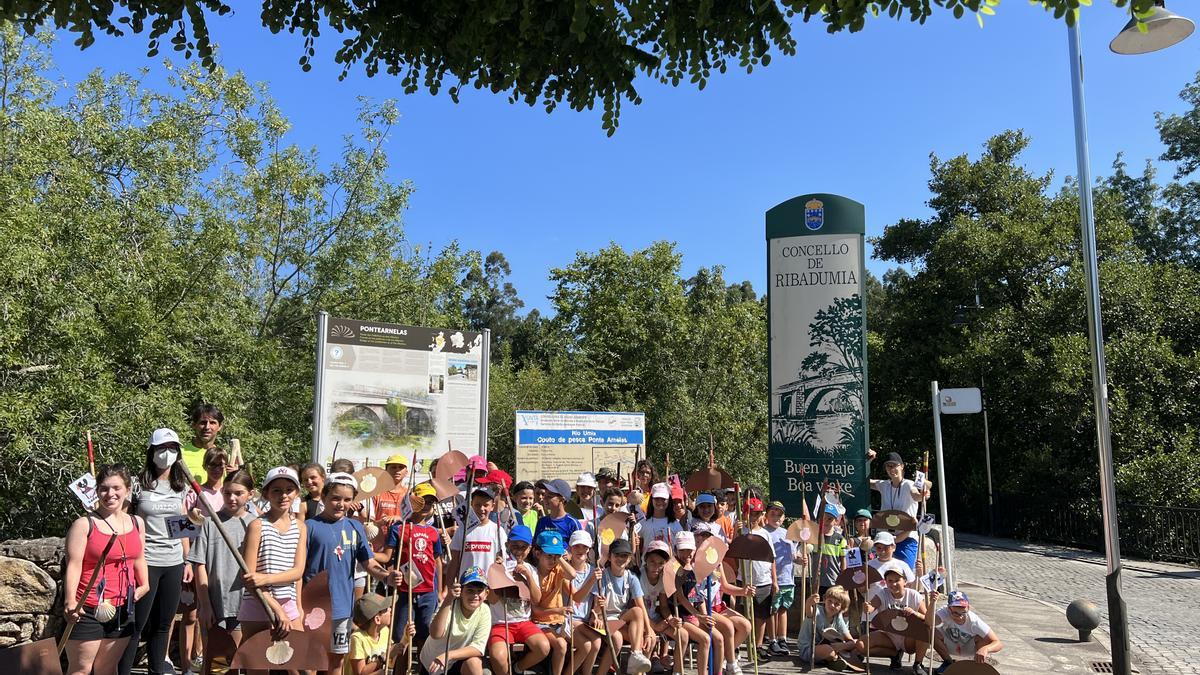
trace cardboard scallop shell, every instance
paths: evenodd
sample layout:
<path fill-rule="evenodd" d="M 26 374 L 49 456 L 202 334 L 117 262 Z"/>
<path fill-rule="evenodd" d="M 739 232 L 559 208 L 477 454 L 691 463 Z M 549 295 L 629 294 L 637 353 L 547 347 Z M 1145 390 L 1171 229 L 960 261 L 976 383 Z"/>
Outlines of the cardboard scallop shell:
<path fill-rule="evenodd" d="M 392 490 L 395 486 L 393 479 L 382 467 L 368 467 L 358 471 L 353 474 L 359 485 L 356 501 L 363 501 L 384 492 Z"/>
<path fill-rule="evenodd" d="M 900 610 L 886 609 L 879 612 L 871 622 L 872 630 L 877 630 L 903 637 L 925 642 L 929 640 L 930 630 L 927 624 L 914 618 L 905 616 Z"/>
<path fill-rule="evenodd" d="M 878 530 L 883 530 L 895 533 L 904 533 L 916 530 L 917 526 L 916 519 L 904 511 L 894 510 L 887 510 L 875 513 L 872 518 L 871 523 L 872 528 Z"/>
<path fill-rule="evenodd" d="M 734 538 L 729 545 L 725 557 L 740 560 L 749 560 L 763 562 L 774 562 L 774 549 L 768 541 L 757 535 L 743 534 Z"/>
<path fill-rule="evenodd" d="M 328 583 L 328 571 L 319 573 L 302 586 L 300 606 L 307 612 L 301 617 L 300 626 L 294 626 L 285 640 L 277 641 L 272 638 L 270 630 L 261 631 L 243 641 L 232 658 L 231 667 L 258 670 L 322 670 L 328 668 L 328 647 L 331 640 L 332 622 L 328 619 L 331 602 Z"/>

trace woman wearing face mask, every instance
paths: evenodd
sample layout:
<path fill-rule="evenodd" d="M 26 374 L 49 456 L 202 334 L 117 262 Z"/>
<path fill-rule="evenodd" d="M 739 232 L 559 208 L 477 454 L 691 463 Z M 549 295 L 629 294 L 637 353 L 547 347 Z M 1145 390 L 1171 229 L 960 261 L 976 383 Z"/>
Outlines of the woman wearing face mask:
<path fill-rule="evenodd" d="M 168 427 L 154 430 L 147 447 L 145 467 L 139 476 L 139 485 L 133 499 L 134 513 L 145 521 L 145 556 L 149 580 L 149 591 L 136 602 L 134 636 L 126 647 L 119 672 L 123 675 L 130 673 L 134 664 L 139 635 L 146 629 L 147 649 L 147 672 L 152 675 L 170 672 L 164 665 L 171 626 L 178 605 L 182 583 L 192 581 L 192 568 L 183 562 L 189 551 L 189 539 L 172 539 L 168 533 L 167 518 L 186 513 L 184 506 L 187 485 L 183 468 L 178 464 L 181 444 L 178 435 Z"/>

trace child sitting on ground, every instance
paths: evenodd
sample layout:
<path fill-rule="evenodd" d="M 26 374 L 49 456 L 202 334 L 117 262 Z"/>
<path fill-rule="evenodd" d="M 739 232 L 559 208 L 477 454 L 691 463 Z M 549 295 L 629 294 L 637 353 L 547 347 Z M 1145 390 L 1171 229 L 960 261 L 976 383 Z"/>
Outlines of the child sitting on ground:
<path fill-rule="evenodd" d="M 981 663 L 986 662 L 989 655 L 1003 649 L 1003 644 L 993 630 L 971 609 L 967 595 L 959 591 L 953 591 L 948 594 L 947 606 L 937 611 L 935 617 L 937 622 L 934 640 L 934 649 L 944 662 L 934 672 L 940 675 L 957 660 L 973 660 Z M 936 592 L 932 595 L 936 601 Z"/>
<path fill-rule="evenodd" d="M 845 618 L 845 612 L 849 605 L 849 594 L 843 587 L 835 585 L 826 590 L 823 603 L 819 594 L 815 593 L 806 599 L 803 622 L 798 637 L 799 660 L 802 666 L 813 664 L 825 664 L 833 670 L 849 669 L 860 673 L 862 669 L 854 658 L 846 658 L 856 647 Z M 814 624 L 816 632 L 814 649 Z"/>

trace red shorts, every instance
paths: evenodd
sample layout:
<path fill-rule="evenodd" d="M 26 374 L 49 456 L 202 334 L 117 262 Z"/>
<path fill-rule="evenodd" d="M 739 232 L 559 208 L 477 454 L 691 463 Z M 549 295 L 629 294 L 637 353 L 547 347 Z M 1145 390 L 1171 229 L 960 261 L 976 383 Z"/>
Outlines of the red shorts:
<path fill-rule="evenodd" d="M 543 634 L 537 625 L 530 621 L 520 621 L 522 622 L 496 623 L 492 628 L 487 642 L 489 646 L 495 642 L 524 643 L 534 636 Z"/>

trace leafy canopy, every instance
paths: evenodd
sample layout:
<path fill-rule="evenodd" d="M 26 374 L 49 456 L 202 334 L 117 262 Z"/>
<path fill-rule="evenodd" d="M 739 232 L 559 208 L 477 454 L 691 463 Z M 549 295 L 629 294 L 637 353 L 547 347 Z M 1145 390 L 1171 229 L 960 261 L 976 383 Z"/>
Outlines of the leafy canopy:
<path fill-rule="evenodd" d="M 969 11 L 979 19 L 993 13 L 1000 0 L 688 0 L 615 0 L 560 2 L 517 0 L 349 3 L 342 0 L 262 0 L 262 25 L 274 34 L 284 30 L 304 36 L 300 67 L 309 70 L 322 29 L 333 29 L 342 39 L 333 59 L 343 67 L 343 76 L 359 63 L 370 77 L 380 72 L 399 77 L 406 94 L 424 89 L 436 94 L 445 84 L 455 102 L 463 85 L 507 94 L 511 101 L 544 106 L 548 112 L 563 102 L 576 111 L 603 105 L 603 125 L 610 135 L 616 130 L 621 102 L 641 103 L 634 81 L 641 75 L 674 86 L 685 80 L 702 89 L 714 71 L 769 65 L 772 50 L 789 56 L 796 52 L 795 26 L 818 19 L 830 33 L 863 30 L 869 17 L 886 16 L 923 23 L 936 11 L 950 11 L 957 19 Z M 189 59 L 194 52 L 210 70 L 215 65 L 208 17 L 230 13 L 231 6 L 219 0 L 129 0 L 99 3 L 76 0 L 17 0 L 0 4 L 0 20 L 18 21 L 30 33 L 47 22 L 78 34 L 76 44 L 85 48 L 95 42 L 97 32 L 119 35 L 148 31 L 148 56 L 157 55 L 164 39 Z M 1042 0 L 1041 5 L 1056 18 L 1072 21 L 1079 6 L 1091 4 L 1090 0 Z M 1119 6 L 1131 5 L 1135 14 L 1149 10 L 1154 0 L 1113 0 Z"/>

